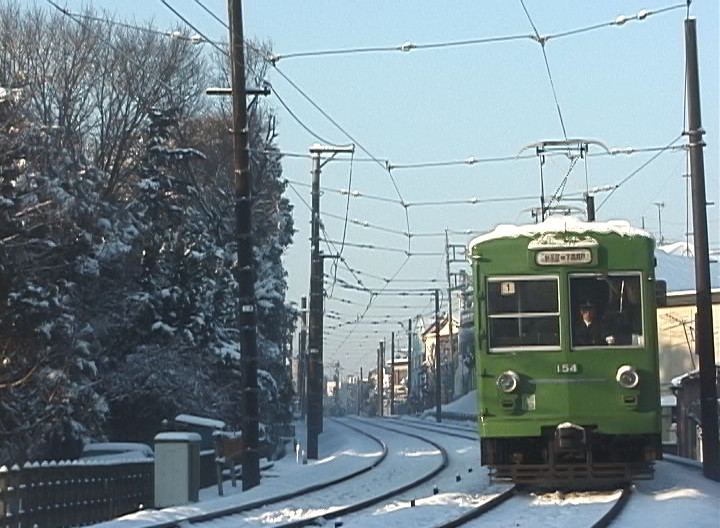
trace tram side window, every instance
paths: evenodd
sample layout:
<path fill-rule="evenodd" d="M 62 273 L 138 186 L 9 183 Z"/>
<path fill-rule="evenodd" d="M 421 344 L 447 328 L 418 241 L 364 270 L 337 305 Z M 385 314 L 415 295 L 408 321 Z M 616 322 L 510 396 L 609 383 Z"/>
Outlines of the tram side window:
<path fill-rule="evenodd" d="M 572 315 L 572 347 L 597 346 L 643 346 L 642 304 L 641 277 L 639 273 L 616 273 L 607 275 L 570 275 L 570 296 Z"/>
<path fill-rule="evenodd" d="M 521 278 L 493 278 L 488 280 L 487 290 L 489 329 L 489 344 L 491 350 L 524 347 L 559 347 L 559 315 L 558 282 L 557 277 L 545 278 L 533 278 L 529 279 Z"/>

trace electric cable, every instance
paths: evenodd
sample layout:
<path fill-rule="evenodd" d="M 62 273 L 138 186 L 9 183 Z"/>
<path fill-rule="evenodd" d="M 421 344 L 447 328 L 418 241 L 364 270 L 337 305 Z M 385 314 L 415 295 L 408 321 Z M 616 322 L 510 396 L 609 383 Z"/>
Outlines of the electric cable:
<path fill-rule="evenodd" d="M 683 137 L 682 133 L 670 142 L 665 149 L 659 151 L 646 161 L 639 167 L 618 183 L 613 186 L 613 188 L 596 210 L 599 211 L 615 192 L 620 187 L 635 176 L 654 161 Z"/>
<path fill-rule="evenodd" d="M 520 0 L 523 9 L 530 23 L 535 34 L 536 41 L 540 44 L 545 64 L 551 87 L 564 138 L 566 140 L 568 139 L 565 125 L 557 95 L 557 94 L 550 67 L 545 47 L 546 39 L 541 37 L 534 23 L 530 14 L 525 5 L 524 0 Z"/>
<path fill-rule="evenodd" d="M 520 34 L 501 36 L 493 36 L 480 38 L 422 44 L 407 42 L 397 45 L 359 47 L 272 54 L 266 57 L 269 62 L 276 63 L 282 60 L 313 57 L 364 54 L 372 53 L 399 52 L 406 53 L 415 50 L 424 50 L 508 42 L 524 40 L 532 40 L 537 41 L 539 38 L 546 42 L 593 31 L 603 28 L 615 26 L 622 26 L 628 22 L 635 21 L 642 21 L 651 16 L 660 14 L 686 7 L 685 3 L 672 5 L 654 10 L 642 10 L 635 14 L 627 16 L 621 15 L 610 21 L 594 24 L 543 36 L 536 35 Z"/>

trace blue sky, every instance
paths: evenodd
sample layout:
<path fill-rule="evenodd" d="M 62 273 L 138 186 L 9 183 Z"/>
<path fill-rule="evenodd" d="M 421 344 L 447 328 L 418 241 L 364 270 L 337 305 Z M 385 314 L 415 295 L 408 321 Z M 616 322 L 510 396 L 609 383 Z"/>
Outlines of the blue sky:
<path fill-rule="evenodd" d="M 453 231 L 487 231 L 499 223 L 531 222 L 529 211 L 540 198 L 496 203 L 402 207 L 399 202 L 433 202 L 539 195 L 540 170 L 537 158 L 471 165 L 394 169 L 391 176 L 378 163 L 362 161 L 372 156 L 395 165 L 514 156 L 530 143 L 564 137 L 540 45 L 529 38 L 515 41 L 411 51 L 281 59 L 276 66 L 362 145 L 352 166 L 344 155 L 322 168 L 324 226 L 331 239 L 342 241 L 344 220 L 347 204 L 345 196 L 332 191 L 351 186 L 361 193 L 396 201 L 351 198 L 348 217 L 370 223 L 368 228 L 351 223 L 347 228 L 346 242 L 407 250 L 409 238 L 396 232 L 424 235 L 411 238 L 411 259 L 399 252 L 346 246 L 342 254 L 368 287 L 379 290 L 391 276 L 398 275 L 388 288 L 442 288 L 445 275 L 444 231 L 449 228 L 451 244 L 465 244 L 470 237 Z M 684 60 L 683 8 L 576 35 L 547 41 L 545 48 L 567 136 L 598 139 L 612 148 L 666 146 L 683 132 Z M 272 43 L 275 54 L 331 49 L 432 43 L 534 33 L 520 1 L 382 1 L 246 0 L 243 5 L 245 36 Z M 598 219 L 625 219 L 658 235 L 658 202 L 662 202 L 662 235 L 668 242 L 686 239 L 685 154 L 677 150 L 663 153 L 616 190 L 598 210 Z M 373 365 L 378 341 L 402 330 L 398 322 L 431 310 L 431 298 L 382 295 L 375 300 L 361 323 L 330 330 L 325 345 L 325 362 L 340 360 L 347 374 Z M 718 6 L 716 0 L 695 0 L 690 9 L 698 24 L 703 123 L 706 133 L 705 165 L 708 200 L 720 203 L 718 168 L 718 50 Z M 662 0 L 589 2 L 525 0 L 525 5 L 541 36 L 613 21 L 616 17 L 676 5 Z M 288 195 L 295 205 L 298 234 L 286 258 L 289 277 L 289 300 L 298 301 L 309 289 L 309 211 L 299 196 L 309 204 L 310 158 L 285 158 L 283 175 L 293 182 Z M 577 162 L 568 177 L 564 193 L 579 193 L 589 187 L 619 183 L 655 156 L 655 152 L 616 156 L 593 156 L 602 150 L 590 148 L 591 157 Z M 274 70 L 267 79 L 302 122 L 322 137 L 339 144 L 351 142 Z M 125 21 L 153 19 L 160 30 L 183 24 L 158 0 L 93 0 L 92 6 L 109 10 Z M 315 141 L 273 98 L 267 99 L 279 113 L 278 143 L 281 151 L 306 154 Z M 326 311 L 346 322 L 365 312 L 369 295 L 344 289 L 330 281 Z M 226 31 L 193 0 L 167 0 L 211 38 L 222 39 Z M 571 167 L 566 157 L 550 157 L 543 168 L 546 194 L 553 194 Z M 719 205 L 708 209 L 711 248 L 720 249 Z M 225 20 L 228 16 L 226 0 L 201 0 L 204 5 Z M 356 280 L 344 265 L 336 277 L 354 284 Z M 68 8 L 77 12 L 87 2 L 67 0 Z M 608 196 L 606 192 L 595 199 L 599 206 Z M 338 321 L 326 319 L 326 327 Z"/>

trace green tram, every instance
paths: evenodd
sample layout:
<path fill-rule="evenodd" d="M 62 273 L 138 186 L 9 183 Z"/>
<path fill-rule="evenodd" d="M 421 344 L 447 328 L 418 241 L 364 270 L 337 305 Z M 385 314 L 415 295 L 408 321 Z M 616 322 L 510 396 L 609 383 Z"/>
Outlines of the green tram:
<path fill-rule="evenodd" d="M 591 486 L 626 483 L 634 479 L 652 479 L 654 461 L 662 456 L 656 318 L 656 291 L 665 291 L 655 281 L 654 239 L 647 232 L 630 227 L 626 222 L 585 222 L 569 217 L 551 217 L 542 223 L 522 226 L 503 225 L 469 243 L 475 295 L 475 313 L 477 401 L 482 464 L 489 467 L 492 481 L 511 481 L 519 484 Z"/>

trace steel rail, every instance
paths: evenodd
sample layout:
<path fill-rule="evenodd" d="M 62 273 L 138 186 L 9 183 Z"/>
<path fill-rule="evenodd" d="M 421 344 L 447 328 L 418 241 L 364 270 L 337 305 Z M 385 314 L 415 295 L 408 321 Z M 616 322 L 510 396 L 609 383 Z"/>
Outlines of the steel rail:
<path fill-rule="evenodd" d="M 632 493 L 632 486 L 628 485 L 623 487 L 621 495 L 609 511 L 605 513 L 602 518 L 592 525 L 591 528 L 605 528 L 611 524 L 613 520 L 615 520 L 622 511 L 628 502 Z"/>
<path fill-rule="evenodd" d="M 322 519 L 323 521 L 333 519 L 348 514 L 355 513 L 375 504 L 382 502 L 428 481 L 446 468 L 449 462 L 447 452 L 440 444 L 418 435 L 404 431 L 398 430 L 385 426 L 351 417 L 347 417 L 352 420 L 378 428 L 394 432 L 398 434 L 411 437 L 432 445 L 439 450 L 442 455 L 442 462 L 435 469 L 421 477 L 392 490 L 366 500 L 323 514 L 285 524 L 276 525 L 276 528 L 297 528 L 307 526 L 316 523 Z"/>
<path fill-rule="evenodd" d="M 402 425 L 413 428 L 435 432 L 448 436 L 451 436 L 475 441 L 479 441 L 479 436 L 472 430 L 465 428 L 453 428 L 445 425 L 441 426 L 436 426 L 430 423 L 426 424 L 422 423 L 416 423 L 411 421 L 394 418 L 386 418 L 386 419 L 394 422 L 402 426 Z M 456 431 L 461 430 L 469 434 L 462 435 L 464 434 L 450 432 L 446 429 L 452 429 Z M 475 436 L 470 436 L 471 434 L 475 434 Z"/>
<path fill-rule="evenodd" d="M 455 528 L 479 517 L 485 513 L 495 508 L 509 499 L 514 496 L 517 490 L 516 486 L 512 486 L 479 506 L 474 508 L 468 512 L 450 521 L 436 526 L 436 528 Z"/>
<path fill-rule="evenodd" d="M 195 524 L 245 512 L 293 498 L 336 485 L 337 484 L 352 479 L 373 469 L 384 461 L 388 453 L 387 445 L 380 439 L 361 429 L 339 421 L 332 420 L 368 437 L 382 447 L 382 454 L 368 465 L 350 473 L 337 478 L 305 487 L 298 490 L 248 503 L 211 512 L 160 523 L 151 523 L 139 528 L 178 528 L 185 523 Z"/>

